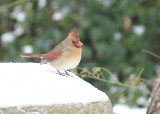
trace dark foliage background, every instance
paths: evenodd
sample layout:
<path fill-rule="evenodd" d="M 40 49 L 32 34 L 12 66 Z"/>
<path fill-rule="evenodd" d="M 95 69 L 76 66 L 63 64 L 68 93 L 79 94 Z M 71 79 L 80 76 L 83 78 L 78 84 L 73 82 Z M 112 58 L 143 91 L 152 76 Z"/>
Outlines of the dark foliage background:
<path fill-rule="evenodd" d="M 159 65 L 159 61 L 153 57 L 141 51 L 141 50 L 146 49 L 159 54 L 160 46 L 160 0 L 87 0 L 21 0 L 17 1 L 13 0 L 1 0 L 0 3 L 0 62 L 24 62 L 28 61 L 39 62 L 39 59 L 26 59 L 20 57 L 19 55 L 25 52 L 46 53 L 51 50 L 62 40 L 66 37 L 68 33 L 73 27 L 77 27 L 78 34 L 83 44 L 84 42 L 82 59 L 79 67 L 86 68 L 90 70 L 94 67 L 100 66 L 109 69 L 113 74 L 117 75 L 119 80 L 123 82 L 127 81 L 130 75 L 138 75 L 141 69 L 145 69 L 142 75 L 143 78 L 152 79 L 157 75 L 157 66 Z M 115 100 L 113 96 L 119 93 L 123 88 L 114 85 L 93 80 L 86 79 L 93 85 L 106 92 L 112 100 Z M 133 105 L 143 106 L 146 104 L 139 104 L 136 100 L 142 96 L 148 96 L 146 94 L 136 90 L 127 90 L 127 93 L 122 96 L 122 99 L 127 98 L 126 103 Z M 110 79 L 108 74 L 105 74 L 106 78 Z"/>

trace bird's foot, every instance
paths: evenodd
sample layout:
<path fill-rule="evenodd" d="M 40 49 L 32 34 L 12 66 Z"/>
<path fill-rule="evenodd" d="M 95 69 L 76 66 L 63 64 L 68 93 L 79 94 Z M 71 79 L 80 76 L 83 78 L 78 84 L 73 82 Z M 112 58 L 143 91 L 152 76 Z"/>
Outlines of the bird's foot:
<path fill-rule="evenodd" d="M 66 73 L 62 73 L 58 70 L 57 69 L 58 73 L 56 74 L 60 74 L 59 75 L 68 77 L 69 76 L 74 77 L 72 76 L 66 71 L 64 72 Z"/>
<path fill-rule="evenodd" d="M 72 76 L 66 71 L 65 70 L 66 75 L 73 77 L 74 76 Z"/>

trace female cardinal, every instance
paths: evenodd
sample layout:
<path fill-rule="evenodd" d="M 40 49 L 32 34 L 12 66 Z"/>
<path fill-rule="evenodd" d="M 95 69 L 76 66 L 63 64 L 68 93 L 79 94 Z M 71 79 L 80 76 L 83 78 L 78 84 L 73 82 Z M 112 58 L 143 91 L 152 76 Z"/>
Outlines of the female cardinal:
<path fill-rule="evenodd" d="M 81 54 L 82 52 L 81 45 L 83 45 L 82 41 L 81 43 L 80 41 L 77 33 L 75 28 L 74 27 L 68 35 L 68 37 L 58 44 L 53 50 L 46 54 L 27 53 L 22 54 L 21 57 L 34 57 L 41 58 L 41 63 L 39 64 L 43 64 L 48 63 L 56 69 L 60 75 L 64 75 L 58 71 L 60 70 L 65 70 L 67 76 L 68 74 L 67 70 L 75 68 L 79 63 L 81 59 Z"/>

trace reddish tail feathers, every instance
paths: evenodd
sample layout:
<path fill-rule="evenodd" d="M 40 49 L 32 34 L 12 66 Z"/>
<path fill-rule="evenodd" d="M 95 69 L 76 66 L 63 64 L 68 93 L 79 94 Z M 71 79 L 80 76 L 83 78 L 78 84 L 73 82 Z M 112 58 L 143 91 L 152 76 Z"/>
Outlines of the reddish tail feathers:
<path fill-rule="evenodd" d="M 31 53 L 25 53 L 20 56 L 22 57 L 30 57 L 28 58 L 32 57 L 43 58 L 45 56 L 43 54 L 39 54 Z"/>

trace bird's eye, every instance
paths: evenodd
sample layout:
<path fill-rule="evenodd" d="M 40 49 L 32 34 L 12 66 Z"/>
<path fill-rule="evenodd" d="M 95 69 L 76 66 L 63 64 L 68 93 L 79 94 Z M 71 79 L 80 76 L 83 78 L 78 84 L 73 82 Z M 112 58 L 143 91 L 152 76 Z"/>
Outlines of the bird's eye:
<path fill-rule="evenodd" d="M 75 41 L 72 41 L 72 43 L 75 43 Z"/>

